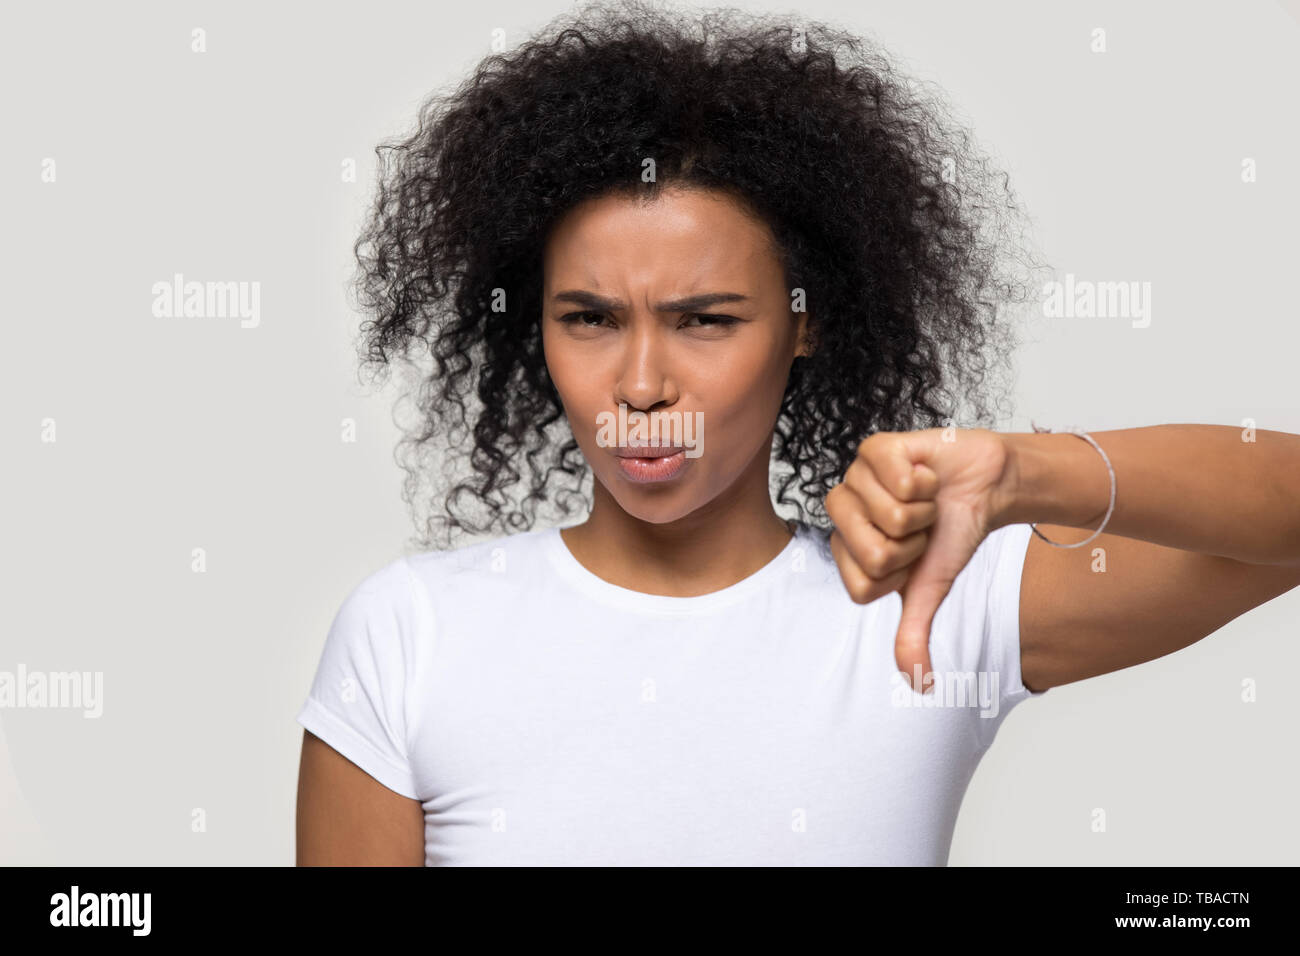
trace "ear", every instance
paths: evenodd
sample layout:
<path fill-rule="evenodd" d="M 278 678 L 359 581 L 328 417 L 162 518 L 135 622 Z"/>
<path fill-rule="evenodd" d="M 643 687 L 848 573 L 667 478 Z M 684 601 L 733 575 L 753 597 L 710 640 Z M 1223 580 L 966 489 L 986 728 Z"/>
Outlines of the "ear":
<path fill-rule="evenodd" d="M 810 357 L 813 350 L 809 334 L 809 313 L 801 313 L 796 331 L 797 348 L 794 357 Z"/>

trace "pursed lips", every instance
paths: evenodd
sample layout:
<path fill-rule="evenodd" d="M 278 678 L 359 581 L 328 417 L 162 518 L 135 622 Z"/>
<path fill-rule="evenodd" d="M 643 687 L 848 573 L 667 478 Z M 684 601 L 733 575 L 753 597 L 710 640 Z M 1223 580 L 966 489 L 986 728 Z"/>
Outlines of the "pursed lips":
<path fill-rule="evenodd" d="M 614 452 L 616 456 L 623 458 L 653 458 L 668 457 L 684 450 L 683 446 L 644 445 L 646 446 L 628 446 L 615 448 Z"/>

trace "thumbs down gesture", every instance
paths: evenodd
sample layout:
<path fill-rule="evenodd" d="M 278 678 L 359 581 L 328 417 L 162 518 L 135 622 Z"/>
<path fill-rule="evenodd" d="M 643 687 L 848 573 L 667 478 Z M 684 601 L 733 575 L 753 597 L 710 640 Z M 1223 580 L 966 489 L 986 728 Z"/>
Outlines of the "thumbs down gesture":
<path fill-rule="evenodd" d="M 950 427 L 901 432 L 878 432 L 863 440 L 841 484 L 831 489 L 824 502 L 833 525 L 830 546 L 849 596 L 856 603 L 865 604 L 898 590 L 903 608 L 895 641 L 895 661 L 915 691 L 928 692 L 933 681 L 929 649 L 930 628 L 937 611 L 956 578 L 992 529 L 1007 482 L 1009 454 L 1000 434 L 984 429 L 963 430 Z"/>

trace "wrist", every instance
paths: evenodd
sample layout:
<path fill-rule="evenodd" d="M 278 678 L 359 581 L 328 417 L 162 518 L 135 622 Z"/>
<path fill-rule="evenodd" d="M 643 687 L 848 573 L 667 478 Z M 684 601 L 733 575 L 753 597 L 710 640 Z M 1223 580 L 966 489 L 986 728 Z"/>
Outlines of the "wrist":
<path fill-rule="evenodd" d="M 989 531 L 995 530 L 1006 525 L 1019 522 L 1018 492 L 1020 481 L 1020 448 L 1016 440 L 1017 434 L 996 432 L 995 434 L 1003 448 L 1003 458 L 1002 471 L 999 479 L 995 484 L 990 496 Z"/>
<path fill-rule="evenodd" d="M 1006 452 L 1003 474 L 993 493 L 991 529 L 1017 523 L 1052 523 L 1071 527 L 1094 528 L 1101 523 L 1109 505 L 1110 479 L 1104 460 L 1089 443 L 1070 433 L 1031 433 L 998 433 Z"/>

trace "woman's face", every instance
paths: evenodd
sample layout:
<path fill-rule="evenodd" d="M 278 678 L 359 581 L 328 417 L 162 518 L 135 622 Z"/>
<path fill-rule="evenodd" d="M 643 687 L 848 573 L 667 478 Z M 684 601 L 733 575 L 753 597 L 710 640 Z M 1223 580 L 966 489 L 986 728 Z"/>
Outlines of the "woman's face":
<path fill-rule="evenodd" d="M 542 323 L 545 358 L 574 435 L 599 484 L 631 516 L 654 524 L 675 521 L 739 488 L 763 498 L 749 504 L 771 510 L 767 479 L 772 434 L 794 356 L 800 355 L 807 315 L 792 312 L 792 290 L 787 289 L 769 229 L 748 216 L 724 193 L 666 188 L 652 204 L 612 195 L 581 203 L 556 225 L 545 247 Z M 654 439 L 636 429 L 638 411 L 661 428 L 659 442 L 682 450 L 657 461 L 628 456 L 628 446 Z"/>

